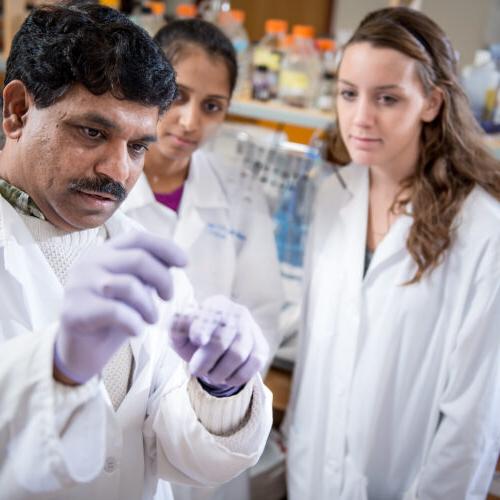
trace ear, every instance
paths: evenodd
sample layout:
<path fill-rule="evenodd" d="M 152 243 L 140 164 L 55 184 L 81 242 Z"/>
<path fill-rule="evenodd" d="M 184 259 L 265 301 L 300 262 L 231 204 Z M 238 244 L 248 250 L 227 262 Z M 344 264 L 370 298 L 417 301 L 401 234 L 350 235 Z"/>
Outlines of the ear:
<path fill-rule="evenodd" d="M 29 108 L 35 104 L 25 85 L 19 80 L 13 80 L 6 85 L 3 91 L 3 127 L 6 137 L 15 140 L 20 138 Z"/>
<path fill-rule="evenodd" d="M 435 86 L 427 97 L 421 117 L 422 121 L 427 123 L 431 122 L 435 119 L 439 112 L 441 108 L 443 101 L 443 93 L 441 89 Z"/>

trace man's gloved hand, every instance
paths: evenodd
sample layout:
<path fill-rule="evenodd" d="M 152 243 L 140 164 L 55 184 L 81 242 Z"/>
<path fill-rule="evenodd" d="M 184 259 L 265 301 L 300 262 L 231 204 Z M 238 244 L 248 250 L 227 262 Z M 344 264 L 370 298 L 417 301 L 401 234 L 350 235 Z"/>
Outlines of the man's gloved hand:
<path fill-rule="evenodd" d="M 141 231 L 133 231 L 109 240 L 80 259 L 70 271 L 65 291 L 59 331 L 56 338 L 54 363 L 57 370 L 65 376 L 77 383 L 84 383 L 99 372 L 128 337 L 138 336 L 144 330 L 144 322 L 154 324 L 158 319 L 158 312 L 154 300 L 153 290 L 164 300 L 170 299 L 174 291 L 170 267 L 183 267 L 187 261 L 184 252 L 169 240 Z"/>
<path fill-rule="evenodd" d="M 259 327 L 255 322 L 247 309 L 222 296 L 214 296 L 203 302 L 202 306 L 194 311 L 176 315 L 170 327 L 170 338 L 172 347 L 189 365 L 189 369 L 214 395 L 218 395 L 218 390 L 226 392 L 219 395 L 231 395 L 232 388 L 238 388 L 247 383 L 264 365 L 269 355 L 269 346 Z"/>

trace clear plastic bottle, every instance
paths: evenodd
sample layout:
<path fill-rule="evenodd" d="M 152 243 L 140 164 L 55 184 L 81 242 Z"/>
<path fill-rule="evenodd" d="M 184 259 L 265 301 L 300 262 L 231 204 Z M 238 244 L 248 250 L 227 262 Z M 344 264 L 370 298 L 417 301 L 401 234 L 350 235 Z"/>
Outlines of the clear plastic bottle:
<path fill-rule="evenodd" d="M 165 20 L 164 16 L 165 12 L 165 4 L 161 1 L 148 1 L 146 2 L 141 2 L 134 10 L 130 18 L 137 24 L 146 30 L 150 36 L 154 36 L 161 27 L 165 24 Z"/>
<path fill-rule="evenodd" d="M 233 9 L 226 12 L 220 12 L 218 20 L 218 24 L 221 29 L 231 41 L 236 52 L 238 64 L 238 78 L 235 90 L 235 96 L 248 98 L 250 95 L 250 61 L 249 38 L 244 26 L 245 11 Z"/>
<path fill-rule="evenodd" d="M 193 4 L 182 3 L 182 4 L 177 5 L 175 12 L 176 12 L 176 18 L 179 19 L 187 19 L 196 17 L 197 13 L 198 13 L 197 6 Z"/>
<path fill-rule="evenodd" d="M 202 0 L 198 7 L 198 11 L 203 19 L 218 25 L 218 19 L 221 12 L 227 12 L 231 9 L 230 0 Z"/>
<path fill-rule="evenodd" d="M 328 112 L 333 110 L 334 104 L 335 82 L 336 77 L 337 55 L 335 49 L 335 42 L 333 39 L 325 38 L 316 39 L 316 45 L 319 49 L 321 64 L 320 77 L 317 94 L 315 101 L 316 107 L 322 111 Z"/>
<path fill-rule="evenodd" d="M 316 46 L 319 52 L 321 63 L 321 67 L 322 71 L 327 72 L 335 76 L 337 69 L 338 59 L 338 55 L 336 49 L 336 43 L 334 39 L 330 38 L 317 38 L 316 41 Z"/>
<path fill-rule="evenodd" d="M 278 87 L 280 68 L 284 53 L 284 40 L 288 27 L 288 23 L 280 19 L 268 19 L 265 24 L 265 35 L 254 48 L 252 59 L 252 97 L 259 100 L 275 99 L 278 94 Z M 263 93 L 263 75 L 265 75 L 265 81 L 268 91 Z M 255 82 L 261 85 L 255 89 Z"/>
<path fill-rule="evenodd" d="M 302 25 L 297 25 L 293 27 L 293 41 L 286 53 L 283 59 L 280 75 L 279 84 L 279 98 L 285 103 L 293 106 L 304 107 L 311 107 L 314 103 L 314 99 L 316 95 L 316 90 L 320 72 L 320 61 L 318 53 L 314 45 L 314 30 L 312 26 Z"/>

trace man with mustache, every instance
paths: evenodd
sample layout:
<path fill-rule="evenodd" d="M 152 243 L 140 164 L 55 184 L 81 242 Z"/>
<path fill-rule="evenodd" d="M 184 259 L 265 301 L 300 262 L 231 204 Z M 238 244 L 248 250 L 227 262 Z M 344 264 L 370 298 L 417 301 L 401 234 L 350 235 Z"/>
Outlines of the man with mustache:
<path fill-rule="evenodd" d="M 232 478 L 257 461 L 271 426 L 270 398 L 257 373 L 267 357 L 267 343 L 246 309 L 222 297 L 209 298 L 201 307 L 193 303 L 191 288 L 180 268 L 186 265 L 184 252 L 169 241 L 142 231 L 117 209 L 141 173 L 145 151 L 155 138 L 157 119 L 175 97 L 174 72 L 158 46 L 139 28 L 118 12 L 98 5 L 70 5 L 35 8 L 15 36 L 8 61 L 3 96 L 3 125 L 6 141 L 0 156 L 0 343 L 3 356 L 0 366 L 0 497 L 12 499 L 152 499 L 158 478 L 193 485 L 213 485 Z"/>

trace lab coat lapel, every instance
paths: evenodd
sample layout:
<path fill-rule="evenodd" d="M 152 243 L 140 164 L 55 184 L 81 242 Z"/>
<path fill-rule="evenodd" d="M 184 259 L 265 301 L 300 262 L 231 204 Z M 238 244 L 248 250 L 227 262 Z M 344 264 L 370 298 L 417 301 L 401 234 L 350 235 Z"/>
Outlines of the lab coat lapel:
<path fill-rule="evenodd" d="M 216 209 L 229 209 L 223 187 L 207 157 L 203 154 L 196 152 L 192 158 L 188 178 L 185 184 L 183 195 L 179 212 L 179 220 L 174 233 L 174 241 L 182 247 L 188 249 L 193 245 L 205 229 L 206 225 L 203 215 L 204 211 Z"/>
<path fill-rule="evenodd" d="M 401 215 L 393 224 L 384 238 L 377 247 L 365 277 L 366 282 L 377 275 L 397 260 L 407 254 L 406 245 L 406 241 L 413 219 L 410 215 Z"/>
<path fill-rule="evenodd" d="M 369 171 L 367 167 L 360 167 L 356 166 L 354 170 L 350 172 L 350 175 L 344 177 L 347 187 L 348 194 L 344 204 L 339 211 L 342 237 L 340 241 L 332 241 L 330 244 L 340 246 L 345 253 L 347 250 L 346 260 L 348 275 L 347 286 L 352 286 L 357 288 L 362 281 L 365 257 L 368 208 L 369 182 Z"/>
<path fill-rule="evenodd" d="M 146 176 L 143 172 L 127 197 L 123 203 L 122 210 L 126 210 L 138 208 L 147 205 L 156 201 L 152 190 Z"/>
<path fill-rule="evenodd" d="M 368 167 L 355 167 L 356 171 L 363 168 L 361 175 L 348 175 L 344 177 L 348 190 L 352 195 L 339 211 L 344 228 L 343 234 L 346 240 L 343 244 L 345 248 L 349 248 L 349 275 L 354 283 L 361 283 L 363 276 L 366 247 L 366 238 L 368 215 L 369 177 L 369 171 Z M 408 215 L 402 215 L 395 222 L 388 233 L 379 244 L 374 254 L 365 278 L 365 282 L 384 268 L 406 252 L 406 238 L 412 222 L 412 217 Z M 355 225 L 354 229 L 348 225 Z M 411 211 L 411 206 L 407 209 Z"/>
<path fill-rule="evenodd" d="M 201 216 L 199 211 L 194 205 L 184 207 L 184 213 L 182 214 L 182 218 L 179 219 L 174 232 L 174 242 L 186 250 L 190 249 L 203 231 L 205 227 L 205 224 Z"/>
<path fill-rule="evenodd" d="M 108 238 L 114 237 L 133 230 L 144 230 L 143 226 L 139 223 L 133 219 L 129 217 L 120 209 L 115 212 L 111 218 L 106 221 L 105 226 L 107 232 Z"/>
<path fill-rule="evenodd" d="M 319 229 L 329 233 L 324 243 L 318 252 L 315 265 L 313 290 L 318 290 L 310 306 L 317 311 L 310 316 L 321 322 L 315 324 L 313 330 L 317 331 L 324 342 L 329 342 L 331 328 L 334 323 L 335 312 L 338 304 L 331 304 L 331 298 L 340 295 L 355 299 L 359 296 L 362 278 L 366 232 L 366 222 L 368 187 L 368 179 L 367 172 L 360 171 L 361 167 L 354 167 L 358 170 L 350 169 L 343 178 L 347 185 L 347 189 L 340 194 L 344 198 L 340 200 L 338 207 L 328 220 L 329 227 Z"/>
<path fill-rule="evenodd" d="M 122 426 L 137 425 L 143 420 L 146 409 L 151 384 L 153 363 L 149 363 L 151 356 L 151 338 L 141 337 L 131 339 L 130 343 L 134 360 L 134 370 L 132 383 L 128 392 L 117 410 L 116 415 Z M 149 327 L 143 336 L 153 335 Z"/>
<path fill-rule="evenodd" d="M 63 294 L 63 287 L 27 228 L 13 207 L 0 197 L 0 219 L 2 223 L 1 234 L 4 261 L 3 268 L 7 274 L 14 282 L 12 287 L 1 287 L 4 291 L 8 290 L 9 296 L 8 300 L 25 309 L 20 314 L 19 322 L 31 331 L 45 327 L 57 318 Z M 28 317 L 29 325 L 25 324 Z M 19 318 L 9 318 L 17 320 Z"/>

